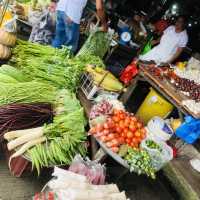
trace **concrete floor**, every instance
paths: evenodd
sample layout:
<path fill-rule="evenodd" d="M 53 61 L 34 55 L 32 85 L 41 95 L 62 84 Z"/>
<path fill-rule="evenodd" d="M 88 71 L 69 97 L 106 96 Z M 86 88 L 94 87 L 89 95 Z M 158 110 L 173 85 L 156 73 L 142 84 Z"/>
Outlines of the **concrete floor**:
<path fill-rule="evenodd" d="M 29 174 L 26 175 L 22 178 L 17 178 L 11 175 L 8 168 L 6 161 L 1 157 L 0 162 L 0 200 L 31 200 L 31 198 L 34 194 L 36 192 L 40 191 L 43 186 L 48 180 L 48 178 L 46 177 L 42 177 L 38 178 L 37 175 L 31 174 L 33 175 Z"/>
<path fill-rule="evenodd" d="M 21 178 L 16 178 L 11 175 L 6 164 L 5 160 L 1 159 L 0 162 L 0 200 L 30 200 L 34 193 L 40 191 L 45 183 L 47 182 L 51 175 L 43 175 L 39 178 L 35 175 L 28 174 Z M 128 174 L 119 180 L 118 179 L 118 184 L 121 190 L 125 190 L 128 196 L 132 200 L 179 200 L 173 198 L 166 189 L 165 186 L 159 180 L 153 181 L 143 176 L 136 176 L 138 175 L 128 173 Z M 109 159 L 110 160 L 106 160 L 107 164 L 107 176 L 108 174 L 107 180 L 110 182 L 114 182 L 117 180 L 114 178 L 118 177 L 119 171 L 124 170 L 113 161 Z"/>

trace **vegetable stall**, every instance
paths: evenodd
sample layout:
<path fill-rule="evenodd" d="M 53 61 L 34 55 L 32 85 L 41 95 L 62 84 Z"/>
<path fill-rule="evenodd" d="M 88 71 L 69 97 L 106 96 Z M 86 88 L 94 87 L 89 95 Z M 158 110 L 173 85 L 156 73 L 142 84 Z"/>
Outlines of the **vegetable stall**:
<path fill-rule="evenodd" d="M 9 167 L 12 173 L 16 176 L 12 163 L 21 156 L 40 174 L 43 168 L 70 166 L 72 168 L 74 160 L 79 153 L 84 159 L 88 152 L 87 143 L 89 139 L 93 161 L 84 161 L 79 159 L 79 164 L 86 167 L 96 165 L 96 159 L 99 160 L 107 154 L 126 168 L 126 172 L 130 171 L 139 175 L 144 174 L 152 179 L 156 179 L 156 173 L 173 160 L 175 153 L 175 149 L 170 139 L 177 136 L 187 143 L 193 144 L 199 136 L 195 130 L 195 138 L 191 136 L 182 136 L 182 125 L 188 127 L 186 123 L 175 125 L 175 120 L 164 120 L 162 116 L 155 115 L 146 122 L 139 116 L 129 111 L 126 107 L 126 102 L 130 97 L 139 79 L 143 78 L 162 93 L 166 98 L 181 109 L 179 113 L 190 114 L 198 119 L 198 114 L 195 103 L 199 101 L 199 86 L 193 81 L 185 80 L 187 76 L 171 69 L 163 70 L 154 66 L 139 67 L 131 78 L 133 83 L 127 87 L 127 83 L 118 79 L 107 70 L 102 59 L 108 50 L 112 37 L 108 34 L 97 31 L 93 32 L 77 55 L 73 57 L 68 48 L 57 49 L 47 46 L 17 39 L 14 33 L 10 33 L 4 28 L 0 33 L 2 37 L 0 41 L 1 49 L 0 59 L 7 63 L 0 67 L 0 133 L 2 140 L 6 141 L 7 150 L 12 151 L 9 160 Z M 85 180 L 85 176 L 79 176 L 58 170 L 55 177 L 65 176 L 83 181 L 82 185 L 90 191 L 89 196 L 81 190 L 78 180 L 71 181 L 88 198 L 94 198 L 95 188 L 91 181 Z M 103 190 L 99 193 L 99 199 L 105 198 L 127 199 L 124 193 L 120 193 L 117 187 L 106 185 L 105 188 L 100 186 L 95 190 Z M 175 90 L 165 90 L 173 86 L 186 94 L 182 95 L 191 97 L 192 104 L 185 98 L 177 100 Z M 91 169 L 79 170 L 74 167 L 74 173 L 86 173 L 91 178 Z M 66 191 L 72 183 L 60 178 L 56 184 L 62 184 L 64 180 L 67 186 L 61 189 Z M 187 123 L 195 122 L 195 127 L 199 126 L 199 120 L 193 119 Z M 101 149 L 96 153 L 97 147 L 97 142 Z M 77 190 L 72 189 L 73 193 L 78 195 Z M 111 187 L 113 191 L 106 191 Z M 163 79 L 169 80 L 166 84 Z M 108 192 L 102 196 L 103 191 Z M 18 175 L 22 175 L 23 169 Z M 56 190 L 54 186 L 50 184 L 52 188 Z M 101 182 L 99 177 L 97 183 Z M 114 197 L 110 198 L 114 192 Z M 124 174 L 123 172 L 118 178 Z"/>

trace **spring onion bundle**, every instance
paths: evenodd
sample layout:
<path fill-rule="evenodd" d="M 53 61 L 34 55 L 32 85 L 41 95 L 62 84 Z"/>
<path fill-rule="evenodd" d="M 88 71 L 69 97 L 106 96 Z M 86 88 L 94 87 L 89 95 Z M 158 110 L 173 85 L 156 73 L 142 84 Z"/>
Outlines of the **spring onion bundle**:
<path fill-rule="evenodd" d="M 24 76 L 26 75 L 24 74 L 19 70 L 11 66 L 7 65 L 2 65 L 0 68 L 0 74 L 6 75 L 15 80 L 16 83 L 16 81 L 21 82 L 25 82 L 29 81 L 28 77 Z M 10 83 L 9 82 L 11 83 L 11 81 L 9 80 L 6 82 Z M 0 80 L 2 82 L 3 82 L 1 78 Z"/>
<path fill-rule="evenodd" d="M 82 109 L 79 102 L 76 98 L 75 95 L 66 90 L 61 90 L 56 97 L 54 104 L 55 116 L 52 123 L 35 128 L 31 129 L 12 131 L 4 134 L 4 138 L 9 141 L 8 146 L 9 151 L 17 148 L 17 152 L 12 155 L 11 159 L 20 155 L 25 154 L 32 162 L 33 167 L 37 168 L 39 174 L 41 167 L 55 165 L 65 164 L 69 164 L 72 160 L 75 154 L 79 153 L 83 155 L 86 153 L 85 149 L 84 142 L 86 138 L 85 129 L 85 120 L 83 108 Z"/>
<path fill-rule="evenodd" d="M 56 94 L 56 89 L 50 85 L 38 82 L 32 81 L 33 82 L 14 83 L 16 84 L 10 83 L 0 83 L 0 106 L 2 105 L 14 103 L 28 103 L 41 102 L 45 102 L 50 103 L 54 101 Z"/>
<path fill-rule="evenodd" d="M 1 106 L 0 107 L 0 134 L 2 134 L 9 131 L 15 130 L 19 130 L 41 126 L 46 123 L 51 121 L 53 118 L 53 109 L 51 104 L 43 103 L 34 103 L 30 104 L 12 104 Z"/>
<path fill-rule="evenodd" d="M 53 63 L 55 64 L 61 62 L 66 59 L 68 59 L 71 55 L 70 56 L 70 51 L 68 48 L 64 47 L 61 49 L 56 49 L 50 46 L 40 45 L 42 44 L 27 42 L 29 41 L 18 40 L 17 43 L 16 47 L 12 50 L 13 58 L 11 59 L 11 63 L 12 62 L 18 61 L 17 62 L 20 68 L 20 61 L 23 64 L 24 61 L 28 60 L 32 60 L 33 58 L 36 60 L 41 60 L 47 63 Z"/>

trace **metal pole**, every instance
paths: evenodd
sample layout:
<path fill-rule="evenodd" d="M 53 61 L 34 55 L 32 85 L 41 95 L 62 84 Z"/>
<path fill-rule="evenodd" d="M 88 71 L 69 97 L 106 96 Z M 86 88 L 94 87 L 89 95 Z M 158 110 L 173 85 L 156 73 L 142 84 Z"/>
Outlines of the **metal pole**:
<path fill-rule="evenodd" d="M 9 0 L 4 0 L 3 4 L 1 5 L 3 5 L 1 11 L 2 9 L 2 11 L 0 15 L 0 25 L 1 27 L 5 14 L 9 4 Z"/>

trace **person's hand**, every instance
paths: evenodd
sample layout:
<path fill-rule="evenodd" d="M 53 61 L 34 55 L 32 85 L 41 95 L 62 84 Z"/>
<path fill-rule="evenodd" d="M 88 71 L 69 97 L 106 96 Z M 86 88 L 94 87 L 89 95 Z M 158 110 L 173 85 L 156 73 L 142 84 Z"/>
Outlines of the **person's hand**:
<path fill-rule="evenodd" d="M 67 17 L 66 20 L 67 24 L 71 24 L 73 22 L 70 17 Z"/>
<path fill-rule="evenodd" d="M 151 43 L 152 46 L 156 45 L 158 43 L 157 40 L 152 40 Z"/>
<path fill-rule="evenodd" d="M 104 23 L 104 25 L 103 23 L 101 27 L 102 31 L 107 32 L 108 31 L 108 27 L 107 23 Z"/>

